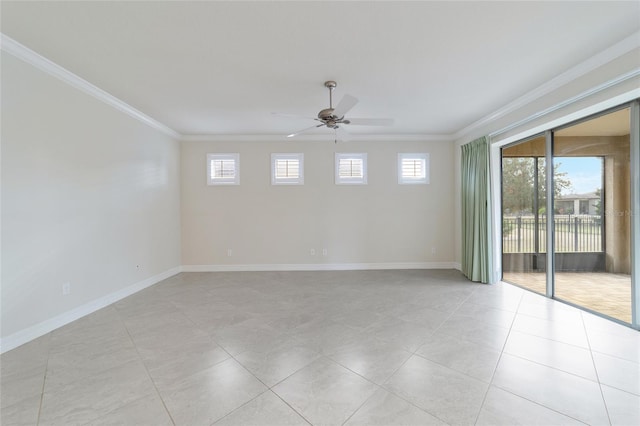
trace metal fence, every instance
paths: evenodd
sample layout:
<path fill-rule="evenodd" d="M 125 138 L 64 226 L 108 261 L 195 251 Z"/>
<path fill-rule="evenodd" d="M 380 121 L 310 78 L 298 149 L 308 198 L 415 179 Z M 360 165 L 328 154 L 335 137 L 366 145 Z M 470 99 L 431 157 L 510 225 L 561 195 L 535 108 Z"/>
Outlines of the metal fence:
<path fill-rule="evenodd" d="M 600 215 L 557 215 L 554 217 L 555 239 L 555 252 L 603 252 L 603 238 L 602 219 Z M 503 217 L 503 239 L 502 244 L 504 253 L 546 253 L 546 215 L 540 215 L 537 224 L 534 216 Z"/>

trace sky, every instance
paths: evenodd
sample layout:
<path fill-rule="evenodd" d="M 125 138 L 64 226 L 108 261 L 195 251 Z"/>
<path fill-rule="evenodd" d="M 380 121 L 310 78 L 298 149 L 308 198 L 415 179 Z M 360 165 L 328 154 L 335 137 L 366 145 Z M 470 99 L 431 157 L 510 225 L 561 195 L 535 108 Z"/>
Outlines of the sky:
<path fill-rule="evenodd" d="M 568 173 L 566 177 L 571 181 L 573 187 L 569 190 L 564 190 L 562 194 L 579 194 L 593 192 L 598 188 L 602 188 L 602 168 L 603 161 L 602 157 L 554 157 L 554 164 L 561 164 L 557 170 Z"/>

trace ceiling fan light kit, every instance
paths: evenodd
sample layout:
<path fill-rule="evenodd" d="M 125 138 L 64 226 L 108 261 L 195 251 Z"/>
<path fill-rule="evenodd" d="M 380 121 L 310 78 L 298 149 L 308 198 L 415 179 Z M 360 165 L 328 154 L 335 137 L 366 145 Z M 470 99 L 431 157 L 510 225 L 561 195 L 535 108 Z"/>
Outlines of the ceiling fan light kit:
<path fill-rule="evenodd" d="M 348 133 L 343 126 L 350 125 L 379 126 L 389 126 L 393 125 L 394 119 L 360 118 L 345 119 L 345 115 L 358 103 L 358 99 L 346 93 L 335 108 L 333 106 L 333 92 L 337 86 L 336 81 L 330 80 L 323 84 L 329 91 L 329 108 L 322 109 L 314 120 L 319 121 L 319 124 L 309 127 L 287 135 L 289 139 L 316 128 L 325 127 L 335 130 L 335 142 L 348 140 Z"/>

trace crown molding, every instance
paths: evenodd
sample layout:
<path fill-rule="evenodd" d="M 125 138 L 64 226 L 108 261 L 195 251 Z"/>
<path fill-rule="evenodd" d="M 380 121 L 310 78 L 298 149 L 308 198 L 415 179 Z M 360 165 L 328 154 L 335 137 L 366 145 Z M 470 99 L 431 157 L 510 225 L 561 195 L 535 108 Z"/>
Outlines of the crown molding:
<path fill-rule="evenodd" d="M 149 126 L 181 141 L 232 141 L 236 142 L 247 141 L 261 141 L 270 142 L 287 140 L 284 135 L 272 134 L 241 134 L 225 135 L 217 134 L 183 135 L 147 115 L 68 70 L 32 50 L 0 32 L 0 49 L 25 62 L 59 79 L 73 87 L 103 102 Z M 406 134 L 370 134 L 366 135 L 352 134 L 349 138 L 354 141 L 390 141 L 394 142 L 413 141 L 433 141 L 448 142 L 453 140 L 452 135 Z M 303 135 L 295 138 L 296 141 L 318 141 L 325 142 L 334 140 L 331 135 Z"/>
<path fill-rule="evenodd" d="M 455 140 L 459 139 L 475 130 L 500 118 L 556 90 L 578 78 L 614 60 L 635 49 L 640 48 L 640 30 L 631 35 L 552 79 L 490 114 L 474 122 L 450 136 Z M 632 72 L 617 77 L 588 91 L 590 95 L 634 77 L 638 75 L 638 68 Z M 558 108 L 553 108 L 549 110 L 545 110 L 544 114 L 539 113 L 526 120 L 529 121 L 566 105 L 564 101 Z M 572 98 L 571 103 L 577 100 Z M 579 99 L 586 97 L 582 95 Z"/>
<path fill-rule="evenodd" d="M 77 75 L 46 58 L 2 33 L 0 33 L 0 49 L 25 62 L 63 81 L 73 87 L 95 98 L 120 111 L 141 122 L 174 138 L 179 138 L 180 134 L 167 126 L 157 121 L 112 95 L 83 79 Z"/>
<path fill-rule="evenodd" d="M 25 62 L 63 81 L 73 87 L 105 103 L 139 121 L 176 139 L 186 142 L 272 142 L 289 140 L 284 135 L 274 134 L 181 134 L 162 123 L 152 118 L 105 91 L 0 32 L 0 49 Z M 570 69 L 490 114 L 451 134 L 350 134 L 350 141 L 415 142 L 453 142 L 486 125 L 558 89 L 576 79 L 640 47 L 640 30 Z M 579 94 L 560 103 L 538 112 L 504 128 L 493 132 L 492 136 L 500 134 L 613 86 L 640 75 L 640 67 Z M 334 141 L 331 135 L 316 135 L 299 135 L 294 141 L 311 142 L 316 141 L 321 142 Z"/>
<path fill-rule="evenodd" d="M 303 135 L 299 136 L 294 139 L 290 139 L 282 134 L 200 134 L 198 135 L 182 135 L 179 141 L 188 142 L 283 142 L 287 141 L 306 142 L 333 142 L 334 138 L 330 135 Z M 363 141 L 369 142 L 373 141 L 390 142 L 450 142 L 454 140 L 452 135 L 409 134 L 350 134 L 350 138 L 348 142 Z"/>

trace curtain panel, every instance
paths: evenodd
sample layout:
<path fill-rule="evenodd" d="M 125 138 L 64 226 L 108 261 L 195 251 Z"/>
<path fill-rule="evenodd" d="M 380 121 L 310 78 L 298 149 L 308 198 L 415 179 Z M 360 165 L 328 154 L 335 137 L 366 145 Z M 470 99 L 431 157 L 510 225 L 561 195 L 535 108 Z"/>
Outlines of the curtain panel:
<path fill-rule="evenodd" d="M 463 274 L 473 281 L 485 283 L 493 283 L 495 275 L 491 273 L 492 265 L 492 255 L 491 222 L 489 211 L 491 204 L 489 170 L 489 145 L 487 137 L 481 137 L 461 147 L 462 151 L 461 161 L 462 225 L 462 252 L 461 265 Z"/>

